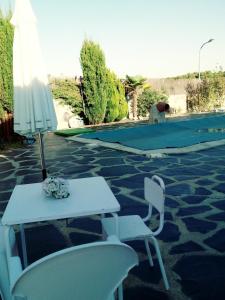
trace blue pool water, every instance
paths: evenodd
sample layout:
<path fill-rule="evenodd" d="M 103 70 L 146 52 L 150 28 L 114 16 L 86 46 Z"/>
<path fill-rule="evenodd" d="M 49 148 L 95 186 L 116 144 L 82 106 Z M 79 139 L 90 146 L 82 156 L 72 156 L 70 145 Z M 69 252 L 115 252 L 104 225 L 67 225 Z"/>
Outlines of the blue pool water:
<path fill-rule="evenodd" d="M 96 139 L 107 142 L 114 143 L 118 143 L 125 146 L 141 150 L 149 150 L 169 148 L 176 148 L 183 147 L 205 142 L 225 139 L 225 115 L 223 115 L 203 117 L 169 122 L 158 124 L 136 125 L 138 126 L 127 128 L 122 128 L 102 131 L 80 135 L 80 137 L 87 139 Z"/>

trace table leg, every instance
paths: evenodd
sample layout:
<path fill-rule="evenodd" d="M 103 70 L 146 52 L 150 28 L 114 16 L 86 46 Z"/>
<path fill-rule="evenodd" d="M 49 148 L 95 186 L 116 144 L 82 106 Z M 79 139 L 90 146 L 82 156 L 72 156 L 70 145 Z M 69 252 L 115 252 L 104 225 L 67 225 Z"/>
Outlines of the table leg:
<path fill-rule="evenodd" d="M 28 265 L 27 255 L 26 244 L 25 235 L 24 228 L 23 224 L 18 225 L 20 226 L 20 233 L 21 239 L 22 249 L 23 261 L 24 267 L 25 269 Z"/>
<path fill-rule="evenodd" d="M 103 241 L 106 240 L 107 237 L 105 231 L 104 233 L 103 225 L 102 227 L 102 231 L 101 238 Z M 105 214 L 101 214 L 101 218 L 102 220 L 105 216 Z"/>

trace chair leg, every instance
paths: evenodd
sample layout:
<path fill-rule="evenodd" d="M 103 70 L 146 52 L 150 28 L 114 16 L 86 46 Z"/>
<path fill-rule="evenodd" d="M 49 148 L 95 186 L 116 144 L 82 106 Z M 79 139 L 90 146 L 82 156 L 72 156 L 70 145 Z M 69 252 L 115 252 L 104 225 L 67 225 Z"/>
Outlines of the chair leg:
<path fill-rule="evenodd" d="M 155 266 L 154 265 L 151 253 L 149 246 L 148 240 L 146 239 L 144 239 L 146 249 L 149 261 L 151 267 Z"/>
<path fill-rule="evenodd" d="M 153 239 L 151 240 L 153 241 L 156 252 L 157 257 L 159 262 L 160 269 L 162 274 L 163 279 L 166 290 L 170 289 L 169 288 L 169 285 L 165 270 L 161 255 L 157 240 L 153 236 L 149 238 Z"/>

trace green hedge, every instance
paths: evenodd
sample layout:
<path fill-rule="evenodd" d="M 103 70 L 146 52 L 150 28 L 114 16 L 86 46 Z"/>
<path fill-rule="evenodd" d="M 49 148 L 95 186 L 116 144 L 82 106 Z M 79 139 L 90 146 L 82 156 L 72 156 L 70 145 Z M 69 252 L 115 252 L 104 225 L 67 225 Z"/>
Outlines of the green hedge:
<path fill-rule="evenodd" d="M 13 108 L 13 34 L 14 30 L 10 22 L 11 12 L 5 17 L 0 10 L 0 117 L 2 117 L 5 111 L 12 112 Z"/>

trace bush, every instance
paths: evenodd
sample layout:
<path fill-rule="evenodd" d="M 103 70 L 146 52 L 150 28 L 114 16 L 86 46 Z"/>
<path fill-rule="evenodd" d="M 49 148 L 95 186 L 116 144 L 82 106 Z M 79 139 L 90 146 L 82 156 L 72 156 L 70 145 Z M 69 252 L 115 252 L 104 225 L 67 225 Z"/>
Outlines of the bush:
<path fill-rule="evenodd" d="M 220 76 L 214 76 L 212 77 L 203 79 L 201 82 L 196 85 L 195 85 L 191 83 L 187 84 L 186 88 L 187 96 L 187 102 L 188 110 L 192 112 L 203 111 L 208 111 L 221 107 L 224 101 L 225 91 L 225 78 L 224 78 Z"/>
<path fill-rule="evenodd" d="M 149 112 L 150 109 L 152 105 L 161 101 L 167 102 L 168 98 L 168 96 L 162 93 L 152 89 L 147 89 L 143 91 L 143 92 L 138 98 L 138 117 L 146 117 L 146 116 Z"/>
<path fill-rule="evenodd" d="M 53 95 L 55 99 L 59 99 L 61 103 L 68 105 L 71 107 L 73 113 L 77 115 L 82 116 L 83 114 L 83 101 L 81 96 L 79 87 L 76 82 L 72 79 L 52 79 L 51 82 L 51 86 Z"/>
<path fill-rule="evenodd" d="M 12 112 L 13 108 L 13 28 L 10 22 L 11 12 L 5 18 L 0 10 L 0 117 L 4 116 L 5 111 L 8 112 Z"/>

